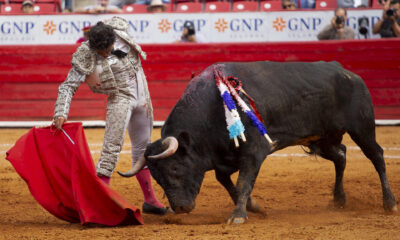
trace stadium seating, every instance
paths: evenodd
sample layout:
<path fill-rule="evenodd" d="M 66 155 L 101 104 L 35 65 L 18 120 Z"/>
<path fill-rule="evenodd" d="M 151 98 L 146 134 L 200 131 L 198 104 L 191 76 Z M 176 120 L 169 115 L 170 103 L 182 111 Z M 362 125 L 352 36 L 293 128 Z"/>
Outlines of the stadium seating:
<path fill-rule="evenodd" d="M 249 2 L 243 1 L 236 1 L 238 2 L 233 2 L 232 11 L 235 12 L 253 11 L 258 11 L 258 2 L 254 1 Z"/>
<path fill-rule="evenodd" d="M 9 3 L 11 4 L 2 4 L 1 7 L 1 14 L 10 14 L 21 13 L 21 4 Z"/>
<path fill-rule="evenodd" d="M 126 13 L 147 13 L 147 5 L 143 4 L 133 4 L 129 5 L 124 5 L 123 8 L 123 12 Z"/>
<path fill-rule="evenodd" d="M 59 3 L 62 1 L 60 0 L 30 0 L 34 3 Z M 0 3 L 21 3 L 25 1 L 26 0 L 0 0 Z"/>
<path fill-rule="evenodd" d="M 55 10 L 61 12 L 61 0 L 36 0 L 33 2 L 38 3 L 51 3 L 57 6 L 56 7 Z"/>
<path fill-rule="evenodd" d="M 322 10 L 333 9 L 337 8 L 337 0 L 316 0 L 315 5 L 315 9 L 318 10 Z"/>
<path fill-rule="evenodd" d="M 60 1 L 58 0 L 36 0 L 34 6 L 34 13 L 39 13 L 37 14 L 46 13 L 55 13 L 61 11 Z M 24 2 L 20 0 L 8 1 L 10 3 L 4 3 L 5 2 L 7 2 L 3 0 L 0 0 L 1 7 L 1 9 L 0 13 L 3 14 L 17 14 L 21 13 L 21 2 Z M 3 2 L 3 3 L 2 5 L 1 2 Z"/>
<path fill-rule="evenodd" d="M 379 0 L 372 0 L 372 8 L 378 9 L 382 9 L 383 8 L 381 4 L 380 6 Z"/>
<path fill-rule="evenodd" d="M 202 3 L 194 2 L 188 2 L 186 3 L 178 3 L 176 6 L 176 12 L 184 12 L 188 13 L 193 12 L 201 12 L 202 10 Z"/>
<path fill-rule="evenodd" d="M 51 3 L 36 3 L 34 6 L 34 12 L 37 13 L 56 13 L 57 11 L 57 6 L 55 4 Z"/>
<path fill-rule="evenodd" d="M 34 3 L 46 3 L 61 4 L 61 0 L 30 0 Z M 0 3 L 21 3 L 25 1 L 26 0 L 0 0 Z"/>
<path fill-rule="evenodd" d="M 273 0 L 269 1 L 261 1 L 260 4 L 260 11 L 277 11 L 282 10 L 282 2 L 279 0 Z"/>
<path fill-rule="evenodd" d="M 204 11 L 207 12 L 229 12 L 231 8 L 231 4 L 228 2 L 206 2 Z"/>

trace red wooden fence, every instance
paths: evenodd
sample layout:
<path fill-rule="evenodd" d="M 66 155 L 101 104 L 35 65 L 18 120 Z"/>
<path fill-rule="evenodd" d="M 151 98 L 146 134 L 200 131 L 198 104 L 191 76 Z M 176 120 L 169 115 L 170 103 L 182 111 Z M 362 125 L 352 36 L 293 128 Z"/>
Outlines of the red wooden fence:
<path fill-rule="evenodd" d="M 370 90 L 375 108 L 376 119 L 400 119 L 400 40 L 372 40 L 331 41 L 287 43 L 247 43 L 215 44 L 168 44 L 146 45 L 142 46 L 148 55 L 148 60 L 143 61 L 143 67 L 148 79 L 150 91 L 155 111 L 155 120 L 165 120 L 168 114 L 184 90 L 190 78 L 192 73 L 200 71 L 212 63 L 225 61 L 255 61 L 266 60 L 283 62 L 292 61 L 317 61 L 321 60 L 330 61 L 335 60 L 339 62 L 347 69 L 354 72 L 363 78 Z M 44 46 L 0 46 L 0 121 L 25 120 L 50 120 L 53 114 L 58 85 L 64 80 L 70 67 L 69 62 L 77 45 L 48 45 Z M 95 119 L 100 120 L 105 118 L 105 96 L 92 93 L 84 83 L 77 92 L 72 103 L 70 114 L 70 119 L 81 120 Z"/>

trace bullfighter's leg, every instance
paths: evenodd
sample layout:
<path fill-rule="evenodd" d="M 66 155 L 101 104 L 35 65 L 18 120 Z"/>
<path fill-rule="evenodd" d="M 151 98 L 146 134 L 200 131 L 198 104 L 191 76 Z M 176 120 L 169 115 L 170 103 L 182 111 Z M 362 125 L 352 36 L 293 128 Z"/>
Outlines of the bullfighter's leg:
<path fill-rule="evenodd" d="M 336 176 L 334 190 L 334 205 L 337 207 L 343 207 L 346 202 L 346 198 L 345 193 L 343 187 L 343 176 L 346 165 L 346 146 L 342 144 L 333 145 L 328 142 L 320 141 L 311 145 L 310 144 L 310 149 L 322 157 L 329 160 L 333 161 L 335 166 L 335 172 Z"/>
<path fill-rule="evenodd" d="M 100 159 L 96 167 L 97 175 L 105 177 L 111 177 L 115 167 L 118 160 L 119 154 L 122 148 L 123 143 L 126 129 L 126 124 L 127 118 L 130 114 L 129 106 L 130 102 L 123 98 L 117 96 L 113 96 L 108 98 L 107 104 L 106 125 L 105 130 L 104 141 Z"/>
<path fill-rule="evenodd" d="M 237 204 L 237 194 L 236 189 L 230 177 L 231 173 L 228 173 L 216 170 L 216 172 L 215 170 L 217 180 L 223 185 L 228 192 L 235 205 Z M 248 211 L 255 212 L 260 212 L 260 208 L 258 205 L 256 201 L 249 196 L 248 200 L 247 201 L 246 208 Z"/>
<path fill-rule="evenodd" d="M 384 159 L 383 154 L 383 150 L 375 140 L 375 131 L 373 127 L 368 133 L 364 132 L 369 129 L 365 128 L 363 130 L 363 134 L 359 134 L 359 132 L 349 131 L 349 133 L 354 142 L 359 145 L 365 156 L 371 160 L 377 172 L 378 172 L 381 183 L 382 190 L 383 196 L 383 206 L 386 211 L 392 212 L 396 212 L 397 208 L 395 198 L 391 191 L 388 180 L 386 174 L 386 168 Z"/>
<path fill-rule="evenodd" d="M 128 125 L 128 131 L 131 141 L 132 162 L 133 166 L 134 166 L 139 158 L 143 155 L 147 145 L 151 140 L 151 118 L 148 114 L 147 108 L 144 106 L 137 106 L 133 111 L 129 120 Z M 162 215 L 166 213 L 168 209 L 158 200 L 154 192 L 152 185 L 151 179 L 151 175 L 149 170 L 146 165 L 136 176 L 139 183 L 144 196 L 143 211 L 147 213 L 153 213 Z"/>

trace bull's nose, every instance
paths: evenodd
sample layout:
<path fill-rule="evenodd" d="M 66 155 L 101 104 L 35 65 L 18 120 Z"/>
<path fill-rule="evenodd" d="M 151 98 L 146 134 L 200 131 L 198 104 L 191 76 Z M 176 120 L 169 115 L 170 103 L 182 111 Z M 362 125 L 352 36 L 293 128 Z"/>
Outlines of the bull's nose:
<path fill-rule="evenodd" d="M 190 205 L 184 206 L 176 206 L 178 207 L 174 208 L 174 212 L 177 214 L 184 213 L 188 213 L 192 211 L 195 207 L 195 203 L 193 201 Z"/>

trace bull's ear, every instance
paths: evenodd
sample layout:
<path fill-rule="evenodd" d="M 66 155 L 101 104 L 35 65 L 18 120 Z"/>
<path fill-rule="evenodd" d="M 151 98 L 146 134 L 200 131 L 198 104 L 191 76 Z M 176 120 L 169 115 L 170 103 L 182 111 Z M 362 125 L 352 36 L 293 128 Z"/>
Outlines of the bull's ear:
<path fill-rule="evenodd" d="M 189 133 L 185 132 L 181 132 L 178 137 L 179 146 L 182 147 L 180 146 L 185 146 L 185 147 L 190 145 L 190 141 L 191 142 Z"/>

